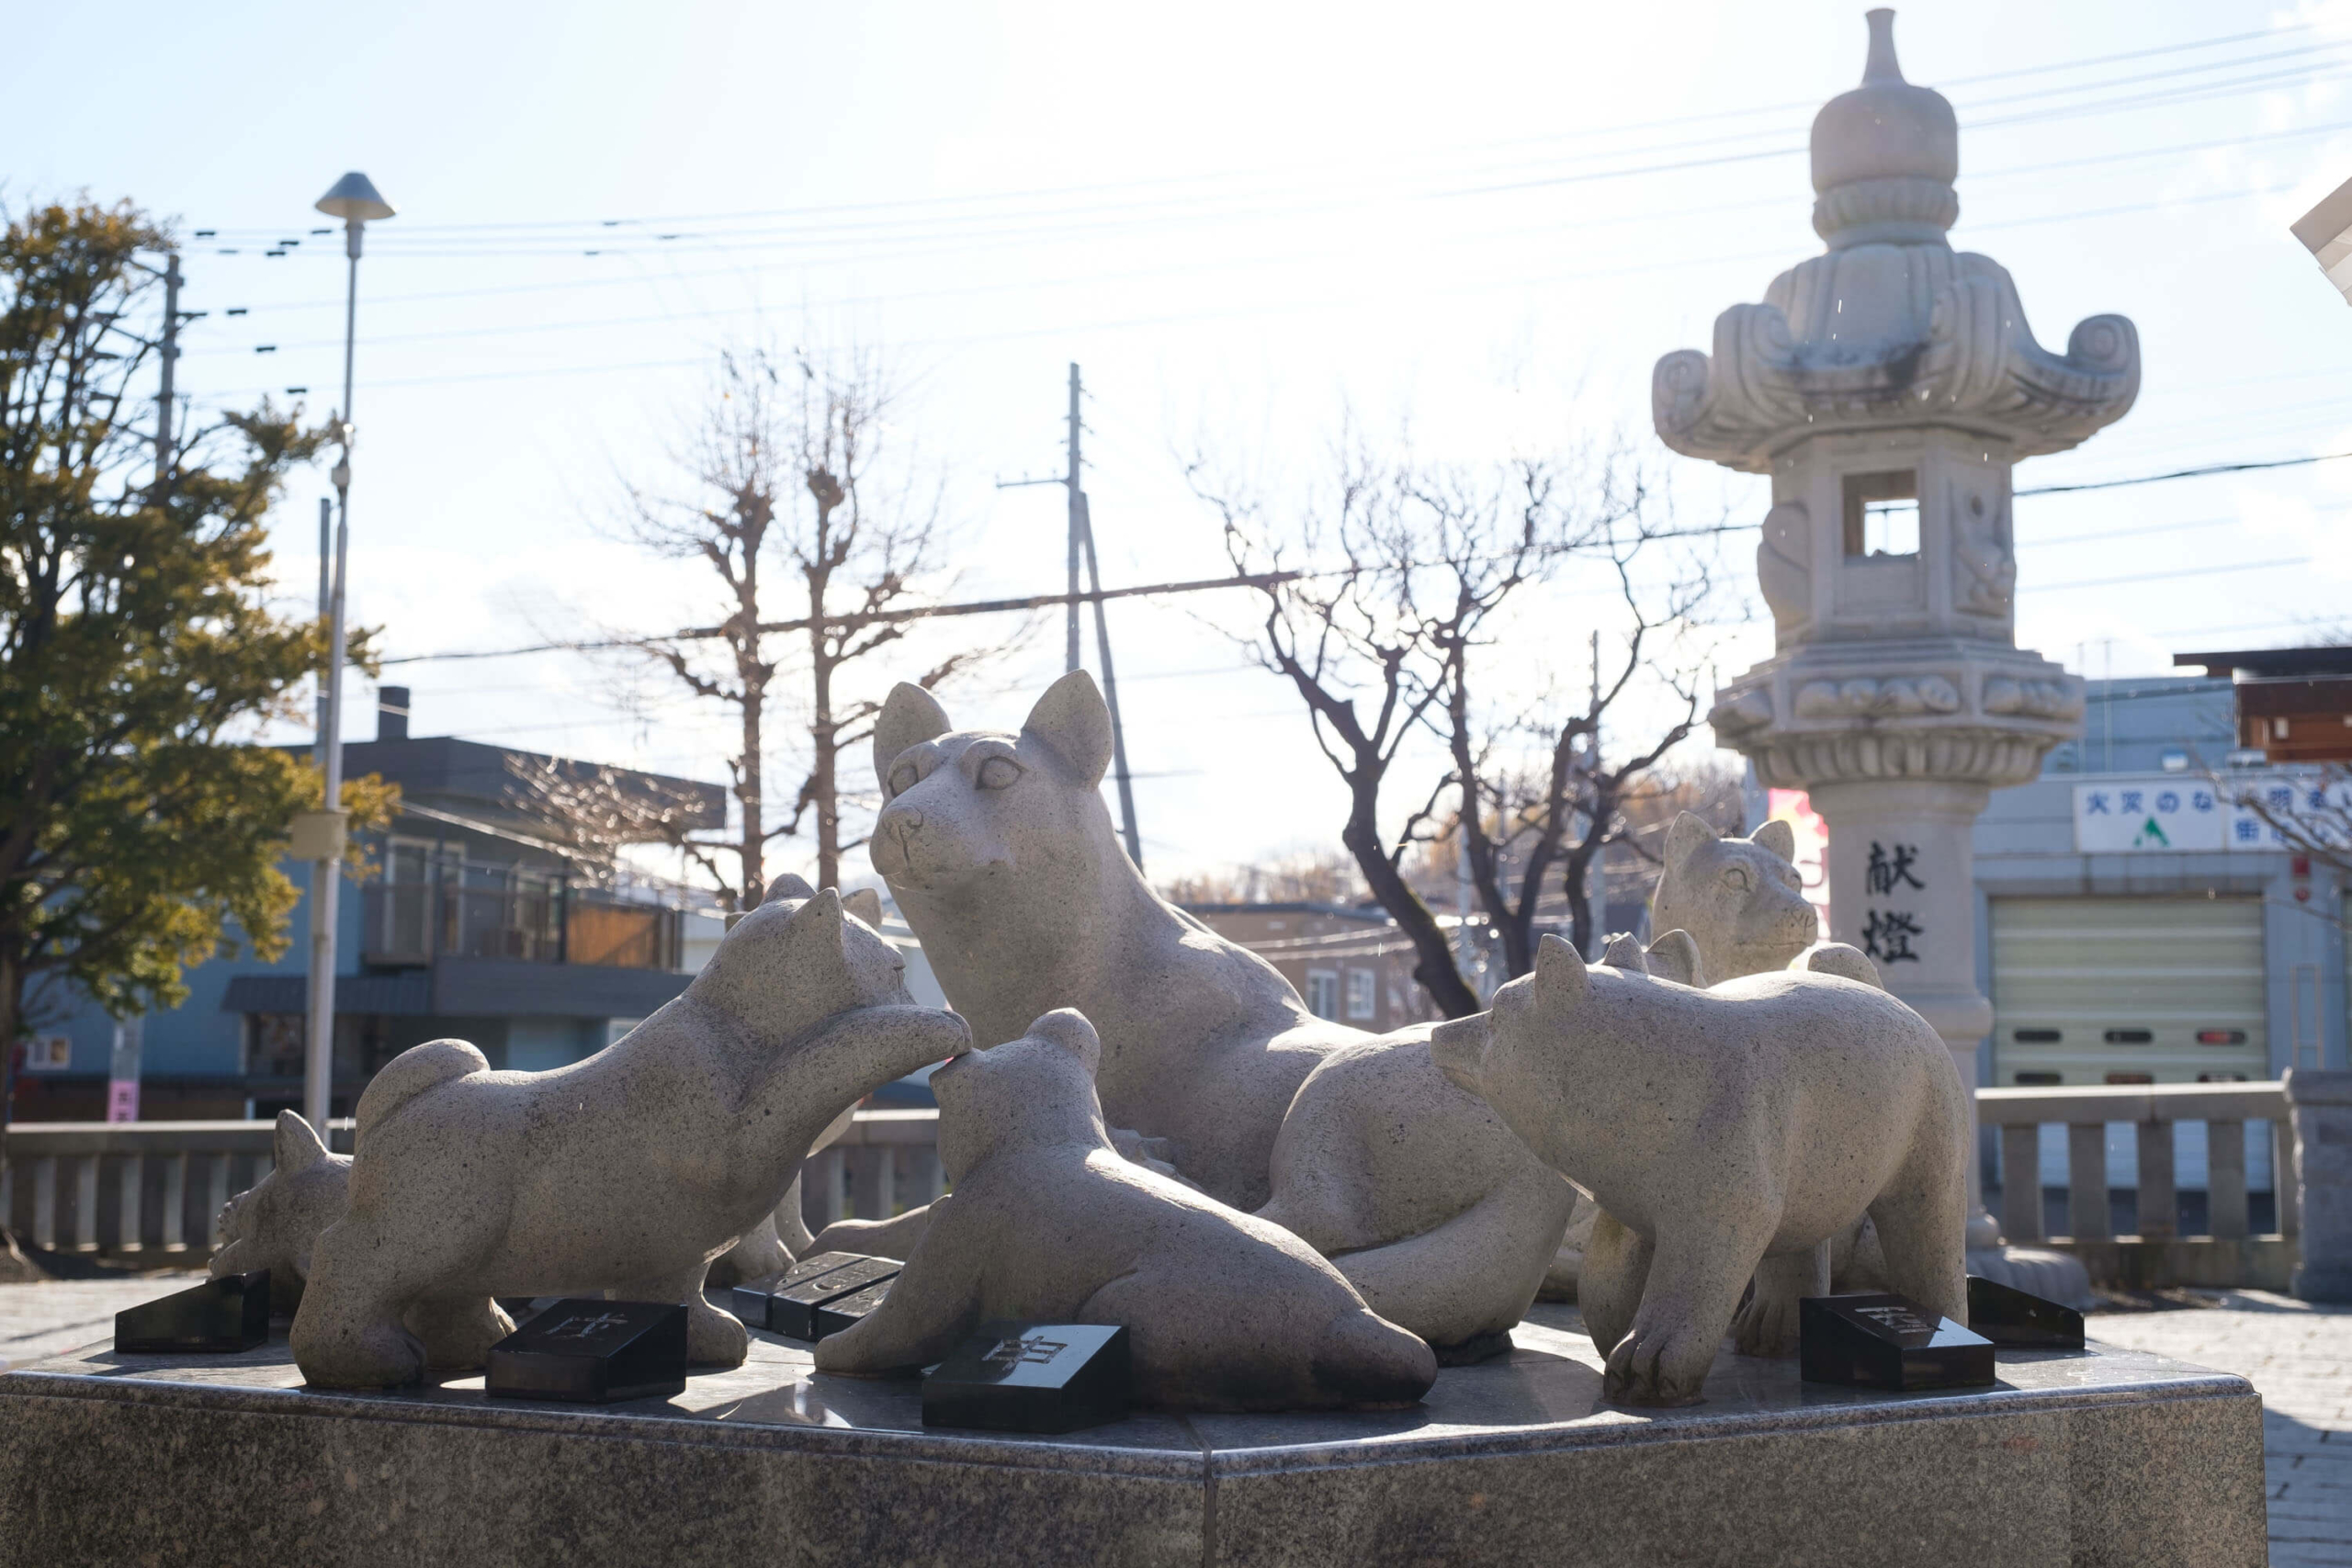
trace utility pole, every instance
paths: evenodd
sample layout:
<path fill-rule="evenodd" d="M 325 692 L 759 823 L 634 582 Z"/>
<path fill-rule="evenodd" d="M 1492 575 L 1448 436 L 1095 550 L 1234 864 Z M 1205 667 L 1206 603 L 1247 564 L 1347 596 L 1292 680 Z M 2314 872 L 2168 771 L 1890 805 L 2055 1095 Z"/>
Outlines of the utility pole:
<path fill-rule="evenodd" d="M 1091 509 L 1082 491 L 1078 493 L 1078 507 L 1091 592 L 1097 596 L 1092 600 L 1097 647 L 1102 667 L 1105 702 L 1112 719 L 1114 780 L 1120 805 L 1123 832 L 1129 857 L 1139 871 L 1142 866 L 1139 838 L 1112 656 L 1107 635 L 1107 615 L 1102 599 L 1098 560 L 1091 524 Z M 1075 599 L 1069 607 L 1074 619 L 1078 609 Z"/>
<path fill-rule="evenodd" d="M 1597 837 L 1604 832 L 1606 827 L 1599 808 L 1599 780 L 1601 764 L 1600 720 L 1600 674 L 1599 663 L 1600 631 L 1596 628 L 1590 634 L 1591 675 L 1589 714 L 1592 716 L 1592 728 L 1589 733 L 1586 761 L 1594 794 L 1594 810 L 1589 814 L 1588 832 Z M 1607 918 L 1607 868 L 1608 844 L 1602 840 L 1588 862 L 1586 895 L 1589 918 L 1590 958 L 1597 962 L 1605 942 Z"/>
<path fill-rule="evenodd" d="M 182 276 L 179 255 L 175 252 L 168 254 L 164 272 L 164 305 L 155 448 L 155 487 L 158 497 L 167 493 L 175 458 L 174 428 L 175 409 L 175 374 L 177 353 L 177 328 L 181 320 L 178 302 Z"/>
<path fill-rule="evenodd" d="M 322 830 L 311 843 L 311 941 L 305 1052 L 304 1114 L 322 1139 L 326 1138 L 332 1105 L 337 932 L 346 818 L 343 809 L 342 672 L 347 656 L 346 592 L 351 452 L 356 434 L 354 416 L 356 284 L 366 221 L 392 218 L 394 211 L 363 174 L 353 171 L 313 205 L 318 210 L 345 220 L 348 267 L 342 405 L 334 419 L 341 454 L 330 473 L 337 502 L 334 572 L 329 598 L 329 647 L 320 743 L 322 753 Z"/>
<path fill-rule="evenodd" d="M 1067 493 L 1068 517 L 1068 591 L 1072 597 L 1068 608 L 1066 672 L 1080 669 L 1080 618 L 1079 603 L 1083 502 L 1080 443 L 1081 430 L 1081 382 L 1079 364 L 1069 364 Z"/>
<path fill-rule="evenodd" d="M 1068 527 L 1067 556 L 1068 571 L 1066 672 L 1081 669 L 1081 604 L 1091 600 L 1094 607 L 1095 630 L 1103 694 L 1113 728 L 1114 780 L 1120 804 L 1123 839 L 1131 861 L 1141 869 L 1140 842 L 1107 627 L 1097 556 L 1091 526 L 1091 508 L 1082 485 L 1082 385 L 1080 365 L 1069 364 L 1067 470 L 1063 479 L 1032 479 L 998 481 L 998 489 L 1060 482 L 1066 490 Z M 1080 585 L 1081 563 L 1091 585 L 1084 591 Z"/>
<path fill-rule="evenodd" d="M 332 525 L 334 502 L 323 495 L 319 502 L 319 556 L 318 615 L 321 626 L 328 626 L 333 608 L 332 596 L 333 587 Z M 326 737 L 328 730 L 328 684 L 322 673 L 317 697 L 317 719 L 318 739 L 315 750 L 315 761 L 323 775 L 326 766 Z"/>

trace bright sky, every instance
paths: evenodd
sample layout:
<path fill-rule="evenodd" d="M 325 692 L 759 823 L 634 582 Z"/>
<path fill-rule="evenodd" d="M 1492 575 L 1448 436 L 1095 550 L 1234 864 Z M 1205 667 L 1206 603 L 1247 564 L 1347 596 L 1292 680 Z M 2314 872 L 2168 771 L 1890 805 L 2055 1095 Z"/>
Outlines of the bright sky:
<path fill-rule="evenodd" d="M 996 479 L 1058 471 L 1066 365 L 1085 367 L 1093 516 L 1112 583 L 1208 576 L 1225 570 L 1213 519 L 1185 492 L 1174 452 L 1200 441 L 1282 486 L 1317 475 L 1343 404 L 1437 456 L 1498 458 L 1623 432 L 1672 479 L 1686 518 L 1757 520 L 1763 482 L 1669 457 L 1648 430 L 1649 367 L 1818 247 L 1802 148 L 1815 107 L 1859 80 L 1866 39 L 1859 4 L 1101 6 L 1075 4 L 567 4 L 123 6 L 102 85 L 91 71 L 92 23 L 72 6 L 28 12 L 12 32 L 10 199 L 124 195 L 182 223 L 192 310 L 180 384 L 207 405 L 300 387 L 322 418 L 339 389 L 344 261 L 310 203 L 347 167 L 366 169 L 401 213 L 372 231 L 362 272 L 352 612 L 402 655 L 716 620 L 695 579 L 648 565 L 605 532 L 619 475 L 652 479 L 720 344 L 762 339 L 879 345 L 910 386 L 898 430 L 944 479 L 964 597 L 1057 591 L 1063 547 L 1058 490 L 995 490 Z M 2352 171 L 2352 10 L 2154 0 L 1942 0 L 1902 7 L 1896 39 L 1907 75 L 1950 93 L 1963 127 L 1959 243 L 2008 265 L 2046 346 L 2087 314 L 2121 310 L 2139 324 L 2146 379 L 2134 412 L 2079 450 L 2024 466 L 2020 487 L 2352 449 L 2352 396 L 2333 391 L 2352 352 L 2352 314 L 2285 226 Z M 2172 649 L 2297 640 L 2345 615 L 2352 462 L 2019 502 L 2020 641 L 2093 676 L 2165 671 Z M 1161 874 L 1335 840 L 1343 807 L 1285 686 L 1248 670 L 1206 619 L 1241 625 L 1238 597 L 1113 608 L 1148 863 Z M 402 665 L 418 728 L 720 778 L 724 717 L 680 704 L 639 716 L 616 709 L 610 667 L 561 654 Z M 1056 626 L 951 708 L 961 721 L 1014 724 L 1061 659 Z M 312 592 L 319 473 L 298 480 L 277 524 L 289 597 Z M 1580 650 L 1600 597 L 1567 592 L 1523 634 Z M 1717 652 L 1726 672 L 1769 653 L 1769 628 L 1749 625 Z M 347 734 L 372 734 L 372 689 L 357 682 Z M 1751 536 L 1733 535 L 1721 558 L 1749 585 Z"/>

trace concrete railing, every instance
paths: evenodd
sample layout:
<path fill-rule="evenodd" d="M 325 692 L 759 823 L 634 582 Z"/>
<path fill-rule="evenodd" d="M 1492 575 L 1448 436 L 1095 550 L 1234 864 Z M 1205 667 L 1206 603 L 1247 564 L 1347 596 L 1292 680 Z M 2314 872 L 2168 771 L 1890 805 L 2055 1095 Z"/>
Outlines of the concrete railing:
<path fill-rule="evenodd" d="M 125 1123 L 18 1122 L 7 1132 L 7 1168 L 0 1176 L 0 1215 L 19 1240 L 38 1248 L 157 1263 L 202 1264 L 220 1243 L 218 1217 L 228 1198 L 258 1183 L 272 1169 L 273 1123 L 261 1121 L 169 1121 Z M 861 1110 L 841 1139 L 809 1157 L 802 1180 L 804 1212 L 813 1230 L 842 1217 L 879 1218 L 930 1201 L 945 1189 L 936 1153 L 936 1111 Z M 345 1119 L 330 1124 L 332 1147 L 349 1152 L 353 1123 Z"/>
<path fill-rule="evenodd" d="M 801 1171 L 803 1217 L 813 1233 L 842 1218 L 881 1219 L 932 1201 L 946 1190 L 937 1153 L 937 1111 L 932 1108 L 859 1111 L 852 1125 L 839 1140 L 811 1155 Z"/>
<path fill-rule="evenodd" d="M 7 1131 L 7 1168 L 0 1177 L 0 1212 L 17 1238 L 36 1247 L 168 1262 L 203 1263 L 219 1242 L 218 1215 L 231 1195 L 257 1183 L 272 1168 L 273 1124 L 266 1121 L 17 1123 Z M 332 1146 L 348 1151 L 352 1124 L 346 1119 L 331 1124 Z"/>
<path fill-rule="evenodd" d="M 2001 1231 L 2011 1245 L 2050 1245 L 2081 1257 L 2095 1281 L 2141 1288 L 2177 1284 L 2286 1289 L 2293 1269 L 2297 1232 L 2293 1129 L 2280 1082 L 1981 1089 L 1976 1095 L 1981 1123 L 2000 1128 Z M 2206 1235 L 2180 1235 L 2177 1133 L 2183 1123 L 2201 1123 L 2204 1128 Z M 2119 1123 L 2132 1128 L 2136 1151 L 2135 1233 L 2118 1235 L 2111 1206 L 2109 1128 Z M 2267 1122 L 2273 1178 L 2275 1230 L 2258 1234 L 2252 1229 L 2247 1177 L 2247 1124 Z M 2063 1224 L 2045 1224 L 2041 1129 L 2047 1124 L 2064 1127 L 2066 1164 Z"/>

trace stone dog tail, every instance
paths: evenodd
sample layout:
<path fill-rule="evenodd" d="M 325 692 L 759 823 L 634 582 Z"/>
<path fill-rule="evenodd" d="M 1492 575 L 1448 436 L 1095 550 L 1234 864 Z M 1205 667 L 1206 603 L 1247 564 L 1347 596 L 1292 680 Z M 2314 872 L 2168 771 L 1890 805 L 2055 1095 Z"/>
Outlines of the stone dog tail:
<path fill-rule="evenodd" d="M 356 1110 L 355 1142 L 365 1137 L 370 1127 L 404 1103 L 441 1082 L 490 1069 L 486 1057 L 472 1044 L 454 1038 L 424 1043 L 402 1053 L 376 1075 L 363 1093 Z"/>
<path fill-rule="evenodd" d="M 1437 1368 L 1433 1351 L 1420 1337 L 1366 1311 L 1350 1311 L 1334 1317 L 1326 1327 L 1310 1364 L 1314 1381 L 1354 1406 L 1409 1404 L 1421 1398 L 1434 1382 Z"/>

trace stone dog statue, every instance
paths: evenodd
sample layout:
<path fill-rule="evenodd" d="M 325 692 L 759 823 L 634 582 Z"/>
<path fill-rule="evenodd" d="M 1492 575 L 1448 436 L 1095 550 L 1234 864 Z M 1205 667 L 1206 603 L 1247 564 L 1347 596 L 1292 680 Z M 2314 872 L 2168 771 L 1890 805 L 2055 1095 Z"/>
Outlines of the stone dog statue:
<path fill-rule="evenodd" d="M 1696 944 L 1707 982 L 1715 983 L 1786 967 L 1818 939 L 1818 918 L 1804 897 L 1793 861 L 1793 830 L 1786 821 L 1767 821 L 1748 839 L 1724 838 L 1698 815 L 1685 810 L 1669 827 L 1662 852 L 1662 872 L 1650 906 L 1652 932 L 1687 931 Z"/>
<path fill-rule="evenodd" d="M 1419 1400 L 1436 1377 L 1431 1350 L 1412 1334 L 1374 1315 L 1338 1273 L 1295 1236 L 1123 1158 L 1112 1146 L 1092 1086 L 1102 1046 L 1083 1015 L 1065 1009 L 1036 1019 L 1022 1039 L 959 1055 L 932 1077 L 940 1105 L 940 1158 L 954 1182 L 883 1303 L 859 1324 L 817 1345 L 819 1371 L 871 1375 L 917 1368 L 942 1359 L 985 1320 L 1123 1324 L 1130 1332 L 1135 1394 L 1145 1404 L 1203 1410 L 1394 1407 Z"/>
<path fill-rule="evenodd" d="M 1684 810 L 1669 827 L 1661 852 L 1662 871 L 1652 899 L 1650 931 L 1659 933 L 1685 932 L 1697 949 L 1699 969 L 1675 977 L 1702 986 L 1788 966 L 1817 941 L 1819 920 L 1804 896 L 1800 875 L 1792 863 L 1794 832 L 1786 821 L 1767 821 L 1749 839 L 1725 838 L 1700 816 Z M 1589 1200 L 1581 1200 L 1544 1283 L 1544 1299 L 1576 1300 L 1583 1254 L 1599 1212 Z"/>
<path fill-rule="evenodd" d="M 1606 1357 L 1605 1396 L 1626 1404 L 1692 1404 L 1752 1275 L 1763 1299 L 1776 1272 L 1804 1272 L 1808 1285 L 1779 1295 L 1822 1294 L 1821 1245 L 1867 1213 L 1875 1220 L 1891 1288 L 1965 1322 L 1963 1205 L 1969 1105 L 1948 1050 L 1925 1020 L 1883 991 L 1831 975 L 1783 970 L 1699 990 L 1652 976 L 1587 965 L 1568 942 L 1546 935 L 1533 973 L 1502 987 L 1491 1013 L 1441 1025 L 1431 1039 L 1436 1063 L 1454 1082 L 1481 1094 L 1539 1156 L 1591 1195 L 1604 1213 L 1586 1258 L 1580 1293 L 1587 1324 Z"/>
<path fill-rule="evenodd" d="M 290 1317 L 300 1303 L 316 1237 L 345 1213 L 352 1156 L 332 1154 L 305 1119 L 292 1110 L 280 1111 L 275 1126 L 272 1170 L 254 1187 L 230 1199 L 221 1211 L 220 1229 L 225 1243 L 209 1262 L 209 1276 L 219 1278 L 266 1269 L 270 1271 L 272 1314 Z"/>
<path fill-rule="evenodd" d="M 1429 1060 L 1425 1029 L 1381 1038 L 1314 1018 L 1278 971 L 1157 897 L 1122 851 L 1097 788 L 1112 751 L 1108 712 L 1089 674 L 1072 671 L 1043 694 L 1018 736 L 956 730 L 931 694 L 906 683 L 892 691 L 877 726 L 874 757 L 887 799 L 870 851 L 953 1004 L 984 1043 L 1016 1037 L 1038 1013 L 1072 1006 L 1092 1021 L 1104 1043 L 1100 1100 L 1113 1129 L 1134 1129 L 1214 1198 L 1280 1223 L 1330 1258 L 1375 1310 L 1463 1359 L 1502 1349 L 1555 1251 L 1575 1192 L 1511 1136 L 1484 1102 L 1444 1081 Z M 913 1212 L 891 1221 L 836 1224 L 820 1245 L 908 1256 L 930 1216 Z"/>
<path fill-rule="evenodd" d="M 1292 1231 L 1329 1258 L 1375 1312 L 1425 1337 L 1446 1364 L 1468 1363 L 1509 1349 L 1508 1330 L 1523 1317 L 1552 1267 L 1578 1194 L 1566 1179 L 1537 1159 L 1484 1100 L 1442 1077 L 1430 1055 L 1429 1024 L 1341 1048 L 1328 1057 L 1302 1085 L 1273 1145 L 1272 1199 L 1256 1213 Z"/>
<path fill-rule="evenodd" d="M 1265 1202 L 1274 1135 L 1299 1085 L 1329 1051 L 1367 1035 L 1313 1017 L 1293 987 L 1266 961 L 1216 934 L 1156 895 L 1121 848 L 1098 788 L 1113 750 L 1108 711 L 1091 676 L 1080 670 L 1058 679 L 1037 701 L 1018 734 L 956 729 L 931 694 L 906 682 L 893 689 L 877 721 L 873 755 L 885 800 L 868 852 L 921 943 L 948 999 L 984 1046 L 1021 1037 L 1034 1017 L 1067 1006 L 1084 1012 L 1105 1042 L 1098 1090 L 1110 1126 L 1164 1142 L 1148 1146 L 1218 1201 L 1246 1210 Z M 895 1228 L 902 1247 L 922 1223 L 902 1216 Z"/>
<path fill-rule="evenodd" d="M 316 1386 L 373 1388 L 416 1382 L 425 1366 L 470 1368 L 512 1327 L 493 1296 L 601 1293 L 686 1304 L 690 1359 L 738 1365 L 748 1345 L 744 1327 L 702 1295 L 708 1264 L 774 1211 L 815 1139 L 844 1107 L 894 1078 L 966 1049 L 970 1037 L 961 1019 L 911 1002 L 896 950 L 845 912 L 833 889 L 809 896 L 797 880 L 739 921 L 684 993 L 613 1046 L 575 1065 L 545 1072 L 492 1072 L 480 1052 L 459 1040 L 431 1043 L 405 1052 L 374 1078 L 359 1101 L 347 1213 L 318 1237 L 290 1347 L 304 1375 Z"/>

